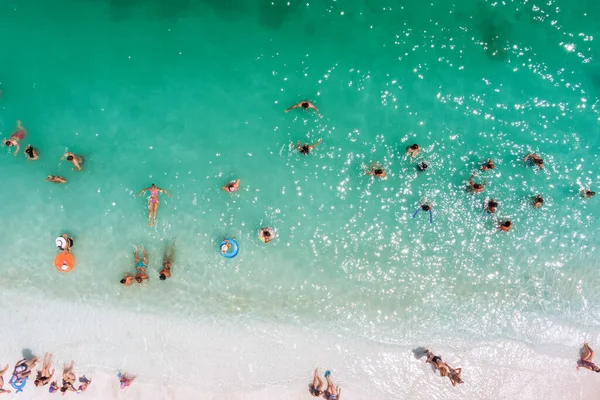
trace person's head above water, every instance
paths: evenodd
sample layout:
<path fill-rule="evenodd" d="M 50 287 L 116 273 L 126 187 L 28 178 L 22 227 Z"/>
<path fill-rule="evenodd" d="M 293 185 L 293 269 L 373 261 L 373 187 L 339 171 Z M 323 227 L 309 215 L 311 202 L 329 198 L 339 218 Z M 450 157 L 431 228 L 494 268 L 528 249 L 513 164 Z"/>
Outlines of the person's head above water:
<path fill-rule="evenodd" d="M 508 220 L 506 221 L 502 224 L 504 227 L 509 227 L 513 224 L 512 223 L 510 220 Z"/>
<path fill-rule="evenodd" d="M 120 280 L 121 285 L 122 284 L 126 284 L 126 278 L 124 278 Z"/>
<path fill-rule="evenodd" d="M 384 172 L 385 171 L 381 168 L 378 168 L 374 169 L 374 174 L 377 175 L 382 175 Z"/>
<path fill-rule="evenodd" d="M 301 148 L 300 147 L 300 152 L 303 154 L 309 154 L 310 150 L 310 146 L 307 144 L 303 144 Z"/>
<path fill-rule="evenodd" d="M 414 150 L 418 150 L 419 149 L 419 145 L 418 144 L 414 144 L 410 146 L 410 149 Z"/>
<path fill-rule="evenodd" d="M 8 140 L 5 140 L 4 143 L 6 146 L 10 147 L 14 146 L 13 145 L 12 141 Z"/>
<path fill-rule="evenodd" d="M 69 161 L 73 161 L 74 157 L 71 155 L 70 155 L 65 158 Z"/>
<path fill-rule="evenodd" d="M 301 108 L 308 109 L 310 105 L 310 103 L 308 102 L 302 102 L 301 106 L 303 107 Z"/>
<path fill-rule="evenodd" d="M 269 237 L 271 236 L 271 232 L 267 229 L 265 229 L 264 231 L 263 229 L 263 234 L 265 237 Z"/>
<path fill-rule="evenodd" d="M 166 280 L 167 278 L 165 274 L 163 273 L 162 272 L 159 276 L 159 279 L 162 280 Z"/>
<path fill-rule="evenodd" d="M 141 276 L 140 278 L 139 276 L 134 279 L 139 283 L 142 283 L 143 280 Z"/>
<path fill-rule="evenodd" d="M 539 158 L 534 158 L 533 161 L 533 163 L 539 166 L 543 165 L 544 163 L 543 159 Z"/>
<path fill-rule="evenodd" d="M 493 199 L 488 202 L 488 207 L 494 208 L 498 206 L 498 203 L 494 200 Z"/>

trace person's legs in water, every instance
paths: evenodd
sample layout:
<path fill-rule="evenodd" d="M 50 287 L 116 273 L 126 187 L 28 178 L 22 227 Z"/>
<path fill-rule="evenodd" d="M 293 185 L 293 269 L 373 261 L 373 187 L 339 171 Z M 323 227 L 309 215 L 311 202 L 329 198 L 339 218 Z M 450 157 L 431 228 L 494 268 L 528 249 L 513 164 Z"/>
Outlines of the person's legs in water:
<path fill-rule="evenodd" d="M 149 262 L 148 261 L 148 254 L 143 245 L 142 247 L 143 257 L 143 261 L 146 266 L 148 266 Z"/>
<path fill-rule="evenodd" d="M 312 396 L 317 397 L 322 395 L 323 382 L 319 376 L 318 373 L 318 369 L 315 369 L 311 391 Z"/>
<path fill-rule="evenodd" d="M 136 266 L 137 268 L 137 264 L 140 262 L 138 250 L 137 246 L 134 245 L 134 263 Z"/>

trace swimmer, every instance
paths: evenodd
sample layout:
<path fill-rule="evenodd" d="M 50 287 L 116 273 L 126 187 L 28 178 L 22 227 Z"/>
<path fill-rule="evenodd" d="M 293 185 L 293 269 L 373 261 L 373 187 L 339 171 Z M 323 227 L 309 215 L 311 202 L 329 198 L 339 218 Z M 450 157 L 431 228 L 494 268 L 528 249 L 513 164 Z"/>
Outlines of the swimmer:
<path fill-rule="evenodd" d="M 47 385 L 50 381 L 55 371 L 54 369 L 50 373 L 50 369 L 52 358 L 52 354 L 48 353 L 45 353 L 42 371 L 37 370 L 37 376 L 34 382 L 35 386 L 43 386 Z"/>
<path fill-rule="evenodd" d="M 120 283 L 124 285 L 125 286 L 130 286 L 135 280 L 133 276 L 128 273 L 124 273 L 124 278 L 120 280 Z"/>
<path fill-rule="evenodd" d="M 120 378 L 120 388 L 123 389 L 129 387 L 136 377 L 135 376 L 131 376 L 125 373 L 118 372 L 117 376 Z"/>
<path fill-rule="evenodd" d="M 425 212 L 429 212 L 430 218 L 430 224 L 432 224 L 433 218 L 432 210 L 433 206 L 433 203 L 428 202 L 425 200 L 421 200 L 421 203 L 419 207 L 413 215 L 414 219 L 422 209 Z"/>
<path fill-rule="evenodd" d="M 68 236 L 68 234 L 63 234 L 57 238 L 56 241 L 57 248 L 61 251 L 65 251 L 70 252 L 70 251 L 74 244 L 74 242 L 73 238 Z"/>
<path fill-rule="evenodd" d="M 14 132 L 9 139 L 4 139 L 4 144 L 8 147 L 16 147 L 14 154 L 15 157 L 20 150 L 20 146 L 19 142 L 24 139 L 26 135 L 26 131 L 22 125 L 20 120 L 18 120 L 17 125 Z"/>
<path fill-rule="evenodd" d="M 419 145 L 418 144 L 414 144 L 412 145 L 407 147 L 406 151 L 409 156 L 415 157 L 420 153 L 421 149 Z"/>
<path fill-rule="evenodd" d="M 170 251 L 169 255 L 168 248 L 165 246 L 165 250 L 163 254 L 163 268 L 159 275 L 159 280 L 165 280 L 171 277 L 171 268 L 174 261 L 175 255 L 175 240 L 172 245 Z"/>
<path fill-rule="evenodd" d="M 230 182 L 221 188 L 225 191 L 231 193 L 235 192 L 239 190 L 240 183 L 240 179 L 238 179 Z"/>
<path fill-rule="evenodd" d="M 316 111 L 317 115 L 321 116 L 318 109 L 314 104 L 307 100 L 304 100 L 291 106 L 285 110 L 286 113 L 293 109 L 297 108 L 301 108 L 304 110 L 313 109 Z"/>
<path fill-rule="evenodd" d="M 259 230 L 258 236 L 260 240 L 264 243 L 268 243 L 273 240 L 274 236 L 274 233 L 272 228 L 268 227 L 264 227 Z"/>
<path fill-rule="evenodd" d="M 335 386 L 330 377 L 331 374 L 329 370 L 325 372 L 325 377 L 327 381 L 327 387 L 324 392 L 324 398 L 327 400 L 340 400 L 341 390 L 340 388 Z"/>
<path fill-rule="evenodd" d="M 317 146 L 323 141 L 320 138 L 317 142 L 311 145 L 307 144 L 308 143 L 303 144 L 299 141 L 296 147 L 300 152 L 302 154 L 307 155 Z"/>
<path fill-rule="evenodd" d="M 65 183 L 67 182 L 66 179 L 60 176 L 49 175 L 46 179 L 45 181 L 47 182 L 58 183 Z"/>
<path fill-rule="evenodd" d="M 158 187 L 153 184 L 149 187 L 141 190 L 138 194 L 138 196 L 142 195 L 144 192 L 148 191 L 150 192 L 150 196 L 148 200 L 149 211 L 148 216 L 148 226 L 154 226 L 156 219 L 157 210 L 159 205 L 159 198 L 158 196 L 161 192 L 168 195 L 171 199 L 171 194 L 166 190 Z"/>
<path fill-rule="evenodd" d="M 503 232 L 507 232 L 511 229 L 513 224 L 512 223 L 510 220 L 506 220 L 506 221 L 500 223 L 500 224 L 497 229 L 503 231 Z"/>
<path fill-rule="evenodd" d="M 484 180 L 484 183 L 482 184 L 477 183 L 473 181 L 473 179 L 475 176 L 475 174 L 474 174 L 469 178 L 469 182 L 471 190 L 471 191 L 475 193 L 479 193 L 483 191 L 487 182 L 487 180 Z"/>
<path fill-rule="evenodd" d="M 149 277 L 146 274 L 146 269 L 148 265 L 148 256 L 147 252 L 143 246 L 141 246 L 141 250 L 143 255 L 143 259 L 140 259 L 138 250 L 137 246 L 134 246 L 134 261 L 136 269 L 136 273 L 135 280 L 140 284 Z"/>
<path fill-rule="evenodd" d="M 65 159 L 73 164 L 75 168 L 73 168 L 74 172 L 75 170 L 79 171 L 81 170 L 84 164 L 84 159 L 82 156 L 78 156 L 73 153 L 69 152 L 66 152 L 61 158 L 61 160 Z"/>
<path fill-rule="evenodd" d="M 229 240 L 225 238 L 224 237 L 224 241 L 220 248 L 221 254 L 224 255 L 225 255 L 232 246 Z"/>
<path fill-rule="evenodd" d="M 494 199 L 490 199 L 487 203 L 485 207 L 485 210 L 492 214 L 496 212 L 498 205 L 497 201 Z"/>
<path fill-rule="evenodd" d="M 447 376 L 448 374 L 448 365 L 441 360 L 443 359 L 439 356 L 434 355 L 433 353 L 428 350 L 425 350 L 425 355 L 427 356 L 426 363 L 428 363 L 434 366 L 436 370 L 439 370 L 441 376 Z"/>
<path fill-rule="evenodd" d="M 379 166 L 377 162 L 376 162 L 372 164 L 370 168 L 365 171 L 367 176 L 373 176 L 379 178 L 383 178 L 387 176 L 387 174 L 383 167 Z"/>
<path fill-rule="evenodd" d="M 595 372 L 600 372 L 600 368 L 593 363 L 593 359 L 594 353 L 590 346 L 585 342 L 582 349 L 581 348 L 580 360 L 577 361 L 577 370 L 581 367 L 588 369 Z"/>
<path fill-rule="evenodd" d="M 453 369 L 452 367 L 448 366 L 449 372 L 448 371 L 448 376 L 453 386 L 464 383 L 462 379 L 461 378 L 462 370 L 461 368 Z"/>
<path fill-rule="evenodd" d="M 5 368 L 1 370 L 0 371 L 0 394 L 5 393 L 11 393 L 11 390 L 3 389 L 4 381 L 4 380 L 3 376 L 8 369 L 9 367 L 8 363 Z"/>
<path fill-rule="evenodd" d="M 544 163 L 542 158 L 535 154 L 531 153 L 530 153 L 524 158 L 524 162 L 527 162 L 529 159 L 530 157 L 532 160 L 534 165 L 538 166 L 540 169 L 544 169 Z"/>
<path fill-rule="evenodd" d="M 583 197 L 583 198 L 588 199 L 594 196 L 595 194 L 595 192 L 588 190 L 584 189 L 580 192 Z"/>
<path fill-rule="evenodd" d="M 13 374 L 16 378 L 21 379 L 25 379 L 30 375 L 38 360 L 38 357 L 34 357 L 30 360 L 22 359 L 16 363 Z"/>
<path fill-rule="evenodd" d="M 315 370 L 312 384 L 309 385 L 309 390 L 312 396 L 315 397 L 319 397 L 323 395 L 323 382 L 319 376 L 318 373 L 318 368 Z"/>
<path fill-rule="evenodd" d="M 26 158 L 30 160 L 38 160 L 39 158 L 39 151 L 38 149 L 31 146 L 32 145 L 27 145 L 26 149 L 24 151 Z"/>
<path fill-rule="evenodd" d="M 59 390 L 59 388 L 56 381 L 50 382 L 49 393 L 53 393 Z"/>
<path fill-rule="evenodd" d="M 417 165 L 417 169 L 422 172 L 427 170 L 429 166 L 424 160 Z"/>
<path fill-rule="evenodd" d="M 492 159 L 488 159 L 488 161 L 480 167 L 480 170 L 486 170 L 495 169 L 495 165 Z"/>
<path fill-rule="evenodd" d="M 533 208 L 537 208 L 541 207 L 544 203 L 544 200 L 542 196 L 538 194 L 534 199 L 533 206 Z"/>

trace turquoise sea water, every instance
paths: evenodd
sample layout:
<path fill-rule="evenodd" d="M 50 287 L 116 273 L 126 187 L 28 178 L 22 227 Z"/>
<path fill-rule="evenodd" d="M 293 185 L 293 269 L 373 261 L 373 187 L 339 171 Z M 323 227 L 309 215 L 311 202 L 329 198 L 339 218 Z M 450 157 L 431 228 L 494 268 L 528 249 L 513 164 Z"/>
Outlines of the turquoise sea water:
<path fill-rule="evenodd" d="M 342 337 L 358 337 L 383 343 L 409 345 L 445 337 L 484 340 L 508 338 L 534 345 L 545 343 L 574 345 L 576 340 L 563 333 L 553 337 L 554 327 L 581 327 L 596 336 L 600 331 L 598 199 L 583 200 L 578 193 L 582 186 L 598 190 L 600 142 L 598 138 L 598 6 L 588 2 L 551 1 L 537 6 L 530 2 L 436 1 L 428 3 L 393 1 L 112 1 L 4 2 L 0 7 L 0 42 L 1 133 L 8 138 L 18 118 L 29 131 L 24 143 L 40 148 L 41 160 L 32 163 L 5 150 L 0 158 L 4 173 L 0 268 L 4 300 L 24 291 L 47 301 L 77 301 L 109 309 L 125 307 L 166 318 L 260 321 L 330 329 L 332 324 Z M 142 243 L 150 250 L 150 281 L 142 287 L 123 288 L 118 282 L 124 272 L 133 272 L 132 244 Z M 61 275 L 53 268 L 54 238 L 65 231 L 75 236 L 76 270 Z M 162 195 L 156 228 L 146 227 L 147 200 L 136 193 L 153 183 L 172 192 L 172 200 Z M 474 195 L 465 191 L 468 177 L 490 156 L 496 163 L 496 170 L 476 173 L 489 182 L 484 193 Z M 158 281 L 162 248 L 176 238 L 177 256 L 171 281 Z M 234 261 L 221 259 L 216 247 L 224 235 L 237 237 L 241 253 Z M 58 159 L 66 149 L 85 156 L 84 171 L 76 172 Z M 297 110 L 284 114 L 283 109 L 306 97 L 316 103 L 324 117 Z M 364 167 L 377 160 L 387 169 L 388 179 L 378 181 L 364 175 Z M 434 202 L 434 225 L 423 215 L 411 219 L 422 197 Z M 257 240 L 257 229 L 265 224 L 275 227 L 278 238 L 266 246 Z M 543 172 L 521 163 L 528 151 L 542 155 L 547 167 Z M 307 157 L 298 154 L 291 143 L 324 141 Z M 496 218 L 482 212 L 483 201 L 492 196 L 501 202 Z M 515 228 L 508 234 L 495 231 L 496 219 L 511 217 Z M 241 179 L 241 192 L 231 195 L 219 188 L 235 177 Z M 405 146 L 417 142 L 424 148 L 416 161 L 404 156 Z M 70 182 L 62 186 L 43 182 L 47 174 L 63 175 Z M 530 199 L 539 192 L 547 201 L 542 209 L 533 210 Z M 418 160 L 429 160 L 432 168 L 418 175 L 415 167 Z"/>

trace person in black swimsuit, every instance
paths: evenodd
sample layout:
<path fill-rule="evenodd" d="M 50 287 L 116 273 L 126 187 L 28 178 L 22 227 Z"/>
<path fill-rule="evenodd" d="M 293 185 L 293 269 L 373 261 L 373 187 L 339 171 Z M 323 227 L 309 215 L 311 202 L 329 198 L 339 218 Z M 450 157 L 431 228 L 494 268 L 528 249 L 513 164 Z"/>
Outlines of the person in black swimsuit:
<path fill-rule="evenodd" d="M 432 365 L 438 370 L 440 371 L 440 375 L 443 376 L 447 376 L 448 374 L 448 368 L 447 364 L 442 361 L 441 357 L 434 355 L 431 351 L 427 350 L 425 350 L 425 355 L 427 355 L 427 359 L 426 362 Z"/>
<path fill-rule="evenodd" d="M 323 382 L 318 374 L 318 368 L 315 370 L 312 384 L 309 385 L 309 390 L 312 396 L 314 397 L 318 397 L 323 395 Z"/>

